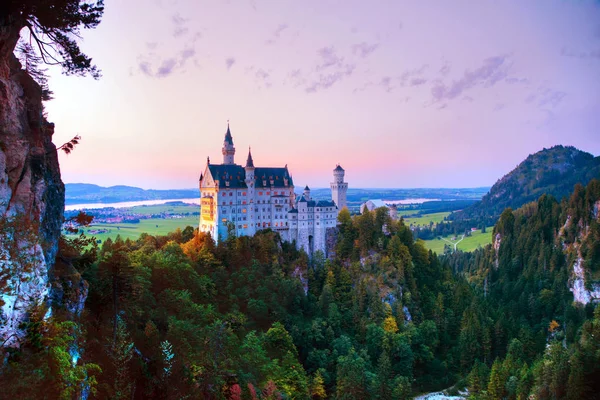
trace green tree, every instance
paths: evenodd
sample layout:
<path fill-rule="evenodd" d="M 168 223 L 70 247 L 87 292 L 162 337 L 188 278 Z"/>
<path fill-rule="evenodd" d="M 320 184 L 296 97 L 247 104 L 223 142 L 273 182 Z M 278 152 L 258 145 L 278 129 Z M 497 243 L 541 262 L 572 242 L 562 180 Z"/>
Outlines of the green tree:
<path fill-rule="evenodd" d="M 78 0 L 5 0 L 0 9 L 0 43 L 6 44 L 0 49 L 3 57 L 14 49 L 22 29 L 26 28 L 44 63 L 61 65 L 64 73 L 80 75 L 91 74 L 95 79 L 100 76 L 98 69 L 92 64 L 92 60 L 80 50 L 76 40 L 80 35 L 80 28 L 93 29 L 99 24 L 104 10 L 103 0 L 93 2 Z"/>

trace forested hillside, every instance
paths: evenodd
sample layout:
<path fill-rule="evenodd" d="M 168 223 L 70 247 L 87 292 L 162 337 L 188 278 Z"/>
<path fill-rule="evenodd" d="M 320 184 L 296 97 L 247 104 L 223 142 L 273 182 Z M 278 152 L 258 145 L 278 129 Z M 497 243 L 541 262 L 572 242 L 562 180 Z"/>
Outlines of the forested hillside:
<path fill-rule="evenodd" d="M 516 211 L 506 210 L 494 229 L 495 245 L 472 253 L 457 253 L 440 258 L 413 240 L 410 230 L 400 222 L 392 221 L 383 209 L 352 218 L 345 209 L 340 214 L 336 257 L 329 261 L 318 255 L 311 260 L 268 230 L 251 237 L 233 237 L 217 245 L 210 237 L 187 229 L 164 237 L 142 236 L 138 241 L 107 240 L 99 249 L 83 239 L 62 241 L 59 259 L 73 267 L 73 281 L 83 278 L 89 283 L 89 294 L 79 322 L 64 321 L 58 308 L 49 319 L 47 309 L 33 310 L 26 345 L 10 354 L 0 378 L 3 394 L 11 398 L 66 398 L 87 393 L 93 398 L 310 399 L 403 399 L 417 393 L 448 388 L 468 388 L 473 398 L 497 399 L 506 398 L 590 398 L 600 390 L 596 379 L 600 357 L 600 311 L 574 302 L 568 286 L 576 260 L 581 259 L 589 288 L 597 271 L 600 242 L 598 219 L 599 182 L 593 181 L 587 188 L 577 187 L 570 200 L 559 203 L 548 195 Z"/>
<path fill-rule="evenodd" d="M 481 226 L 482 224 L 493 225 L 505 208 L 516 209 L 529 202 L 537 200 L 543 194 L 551 195 L 560 200 L 564 197 L 568 197 L 577 183 L 585 185 L 592 179 L 600 179 L 600 158 L 570 146 L 555 146 L 530 155 L 513 170 L 495 183 L 487 194 L 478 202 L 461 211 L 452 214 L 449 219 L 457 222 L 468 220 L 474 226 Z"/>

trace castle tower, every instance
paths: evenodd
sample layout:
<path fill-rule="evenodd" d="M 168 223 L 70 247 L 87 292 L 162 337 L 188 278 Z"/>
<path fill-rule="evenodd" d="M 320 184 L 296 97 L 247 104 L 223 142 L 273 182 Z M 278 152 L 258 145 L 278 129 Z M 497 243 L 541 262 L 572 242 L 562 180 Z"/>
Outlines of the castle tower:
<path fill-rule="evenodd" d="M 251 222 L 248 224 L 247 233 L 249 235 L 254 235 L 257 229 L 257 221 L 255 221 L 254 203 L 255 195 L 255 190 L 254 186 L 255 182 L 255 169 L 250 147 L 245 167 L 245 183 L 247 187 L 249 203 L 248 212 L 248 220 Z"/>
<path fill-rule="evenodd" d="M 310 190 L 308 186 L 306 186 L 303 193 L 304 197 L 307 201 L 310 200 Z"/>
<path fill-rule="evenodd" d="M 344 207 L 347 207 L 346 194 L 347 196 L 348 183 L 344 181 L 345 170 L 338 164 L 334 170 L 333 169 L 334 180 L 331 184 L 331 189 L 332 199 L 340 210 Z"/>
<path fill-rule="evenodd" d="M 234 146 L 232 137 L 229 126 L 229 121 L 228 123 L 227 132 L 226 132 L 223 146 L 222 150 L 223 158 L 223 164 L 234 164 L 235 147 Z"/>

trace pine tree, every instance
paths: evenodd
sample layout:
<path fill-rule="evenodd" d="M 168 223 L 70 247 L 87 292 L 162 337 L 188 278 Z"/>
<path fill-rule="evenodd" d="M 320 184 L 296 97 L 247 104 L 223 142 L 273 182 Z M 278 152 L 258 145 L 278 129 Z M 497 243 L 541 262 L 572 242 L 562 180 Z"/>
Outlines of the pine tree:
<path fill-rule="evenodd" d="M 327 396 L 324 384 L 324 380 L 320 370 L 317 370 L 311 382 L 310 390 L 310 394 L 313 399 L 326 399 Z"/>
<path fill-rule="evenodd" d="M 499 359 L 496 359 L 493 364 L 490 375 L 489 382 L 487 387 L 488 397 L 489 400 L 502 400 L 504 396 L 504 391 L 505 383 L 502 376 L 501 363 Z"/>
<path fill-rule="evenodd" d="M 113 385 L 113 399 L 130 399 L 132 386 L 129 368 L 130 368 L 130 362 L 133 356 L 133 352 L 134 344 L 130 340 L 125 323 L 121 317 L 117 315 L 116 330 L 116 338 L 109 350 L 109 356 L 111 360 L 114 374 Z"/>

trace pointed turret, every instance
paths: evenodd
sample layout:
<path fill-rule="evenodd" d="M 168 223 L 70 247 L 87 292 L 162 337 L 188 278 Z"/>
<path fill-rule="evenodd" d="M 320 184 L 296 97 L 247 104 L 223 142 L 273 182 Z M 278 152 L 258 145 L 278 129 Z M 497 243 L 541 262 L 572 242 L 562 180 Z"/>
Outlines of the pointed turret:
<path fill-rule="evenodd" d="M 248 167 L 254 168 L 253 159 L 251 153 L 251 149 L 249 146 L 249 150 L 246 164 L 246 168 L 250 168 Z"/>
<path fill-rule="evenodd" d="M 229 123 L 228 121 L 227 131 L 226 131 L 224 143 L 233 145 L 233 141 L 232 136 L 230 130 Z"/>
<path fill-rule="evenodd" d="M 231 134 L 228 120 L 227 130 L 225 135 L 224 142 L 222 150 L 223 158 L 223 164 L 234 164 L 235 148 L 233 144 L 233 139 Z"/>

